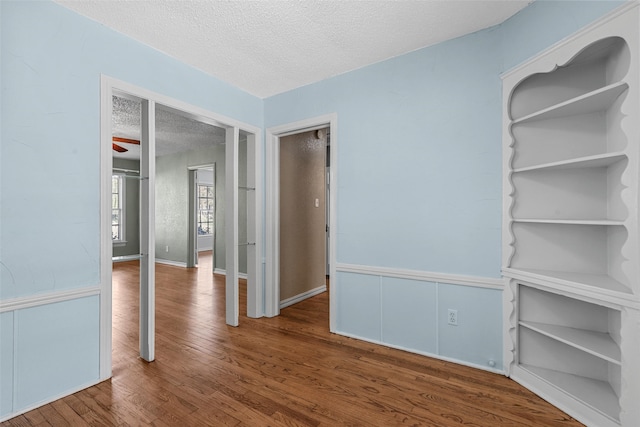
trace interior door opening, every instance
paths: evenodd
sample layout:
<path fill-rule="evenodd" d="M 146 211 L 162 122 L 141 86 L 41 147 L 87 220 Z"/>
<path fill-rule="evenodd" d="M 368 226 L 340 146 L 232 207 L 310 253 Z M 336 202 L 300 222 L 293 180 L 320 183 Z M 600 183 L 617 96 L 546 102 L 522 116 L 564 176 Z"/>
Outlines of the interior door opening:
<path fill-rule="evenodd" d="M 227 324 L 238 326 L 238 271 L 238 219 L 237 214 L 238 184 L 238 157 L 239 135 L 244 135 L 252 162 L 246 164 L 248 177 L 261 176 L 259 165 L 260 129 L 252 126 L 243 124 L 182 102 L 102 75 L 101 98 L 101 294 L 100 376 L 103 380 L 111 377 L 113 324 L 112 313 L 113 262 L 115 257 L 127 255 L 140 264 L 139 291 L 140 357 L 147 361 L 155 360 L 155 264 L 159 262 L 185 268 L 189 254 L 187 239 L 189 176 L 188 166 L 201 163 L 203 157 L 197 153 L 185 154 L 185 146 L 191 151 L 196 151 L 193 135 L 206 128 L 219 136 L 219 144 L 211 137 L 201 149 L 207 152 L 218 149 L 227 164 L 223 192 L 215 191 L 215 198 L 224 197 L 224 203 L 215 203 L 215 210 L 220 206 L 225 210 L 224 215 L 214 215 L 216 236 L 220 232 L 219 219 L 226 217 L 223 251 L 215 251 L 223 256 L 227 265 L 226 290 Z M 260 241 L 248 256 L 247 263 L 254 267 L 248 269 L 247 310 L 251 317 L 263 316 L 261 280 L 262 269 L 254 268 L 261 258 Z M 138 203 L 130 203 L 131 207 L 138 206 L 138 212 L 127 216 L 138 217 L 138 232 L 124 220 L 128 213 L 119 203 L 126 200 L 118 180 L 135 183 L 138 187 Z M 255 197 L 246 212 L 252 235 L 259 236 L 262 225 L 259 198 Z M 131 250 L 131 254 L 117 254 L 114 250 L 114 239 L 126 244 L 125 238 L 138 235 L 138 245 Z M 117 165 L 112 152 L 129 154 L 138 167 Z M 133 105 L 137 113 L 130 116 L 118 111 L 115 102 L 118 98 Z M 180 203 L 177 191 L 184 195 L 186 202 Z M 205 221 L 200 224 L 204 229 L 210 219 L 205 214 Z M 131 131 L 131 135 L 116 135 L 123 131 Z M 123 178 L 114 179 L 114 175 L 127 175 Z M 184 162 L 183 168 L 175 166 Z M 172 236 L 174 230 L 180 237 Z M 168 222 L 179 221 L 177 225 Z"/>
<path fill-rule="evenodd" d="M 216 189 L 216 172 L 215 163 L 205 165 L 188 167 L 189 182 L 188 197 L 189 202 L 188 249 L 187 268 L 198 267 L 200 256 L 212 257 L 211 275 L 215 272 L 216 264 L 216 226 L 218 205 L 217 200 L 218 195 Z"/>
<path fill-rule="evenodd" d="M 271 317 L 279 315 L 280 309 L 329 289 L 329 278 L 335 278 L 336 266 L 336 243 L 337 180 L 335 166 L 337 162 L 337 114 L 331 114 L 267 129 L 266 160 L 266 220 L 265 315 Z M 290 289 L 285 282 L 299 274 L 296 267 L 295 254 L 304 251 L 315 260 L 313 278 L 305 279 L 307 289 Z M 336 284 L 333 280 L 329 294 L 329 330 L 335 331 Z M 306 237 L 297 242 L 290 240 L 283 228 L 290 229 L 294 220 L 299 234 Z M 317 182 L 319 186 L 305 188 L 305 180 Z M 310 210 L 308 214 L 297 216 L 291 213 L 295 211 Z M 313 169 L 313 181 L 307 173 L 306 169 Z M 295 155 L 298 151 L 298 160 L 291 160 Z M 308 153 L 301 153 L 306 146 Z M 310 228 L 314 237 L 310 238 Z"/>
<path fill-rule="evenodd" d="M 323 292 L 327 290 L 326 282 L 327 270 L 326 266 L 327 228 L 327 192 L 326 179 L 327 127 L 288 135 L 280 138 L 279 147 L 279 166 L 280 260 L 279 272 L 280 304 L 281 309 Z"/>

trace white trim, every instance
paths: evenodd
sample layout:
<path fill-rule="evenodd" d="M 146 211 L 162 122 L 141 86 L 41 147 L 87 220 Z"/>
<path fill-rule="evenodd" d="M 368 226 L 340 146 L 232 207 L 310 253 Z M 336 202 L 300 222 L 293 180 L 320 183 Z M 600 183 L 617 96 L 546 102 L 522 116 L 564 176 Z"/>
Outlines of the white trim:
<path fill-rule="evenodd" d="M 263 196 L 264 190 L 263 167 L 264 160 L 262 131 L 260 134 L 247 134 L 247 178 L 246 185 L 256 189 L 247 193 L 247 210 L 249 214 L 247 220 L 247 241 L 256 243 L 247 247 L 247 274 L 254 279 L 248 279 L 247 289 L 258 288 L 261 292 L 247 292 L 247 316 L 255 318 L 264 316 L 264 301 L 263 244 L 264 227 L 263 222 Z"/>
<path fill-rule="evenodd" d="M 215 168 L 215 163 L 207 163 L 209 164 L 204 164 L 192 166 L 187 166 L 187 170 L 209 169 Z M 215 169 L 214 172 L 215 174 Z"/>
<path fill-rule="evenodd" d="M 321 286 L 310 290 L 289 298 L 281 301 L 279 305 L 281 310 L 282 309 L 312 297 L 327 291 L 327 285 L 323 285 Z"/>
<path fill-rule="evenodd" d="M 640 310 L 640 299 L 633 294 L 629 294 L 597 288 L 591 286 L 556 278 L 552 281 L 542 275 L 520 270 L 516 268 L 505 267 L 503 270 L 504 277 L 515 280 L 519 283 L 524 283 L 535 288 L 581 300 L 619 310 L 623 307 L 628 307 L 633 309 Z"/>
<path fill-rule="evenodd" d="M 640 4 L 639 0 L 632 0 L 624 3 L 620 6 L 599 18 L 597 20 L 564 38 L 560 40 L 531 57 L 527 60 L 517 65 L 502 73 L 500 76 L 503 79 L 507 78 L 511 75 L 523 69 L 528 67 L 539 60 L 540 58 L 550 54 L 564 45 L 579 38 L 597 28 L 602 26 Z"/>
<path fill-rule="evenodd" d="M 113 171 L 122 172 L 123 174 L 130 173 L 140 174 L 139 170 L 134 170 L 130 169 L 120 168 L 115 167 L 112 169 Z"/>
<path fill-rule="evenodd" d="M 96 385 L 104 381 L 103 379 L 98 379 L 100 380 L 90 382 L 78 387 L 70 389 L 66 391 L 31 405 L 25 408 L 20 409 L 19 411 L 8 414 L 0 418 L 0 422 L 4 422 L 20 415 L 24 414 L 44 405 L 51 403 L 55 401 L 73 394 L 85 389 Z M 15 388 L 14 393 L 15 395 Z"/>
<path fill-rule="evenodd" d="M 99 376 L 102 381 L 112 377 L 112 263 L 113 249 L 111 229 L 111 177 L 113 173 L 113 160 L 111 151 L 112 143 L 111 127 L 112 123 L 112 104 L 114 81 L 101 74 L 100 87 L 100 166 L 101 170 L 100 177 L 100 228 L 101 232 L 100 251 L 100 286 L 101 290 L 100 299 Z"/>
<path fill-rule="evenodd" d="M 158 258 L 155 258 L 155 263 L 177 267 L 187 268 L 187 263 L 185 262 L 176 261 Z"/>
<path fill-rule="evenodd" d="M 237 120 L 205 109 L 171 97 L 158 93 L 106 75 L 102 75 L 102 78 L 106 80 L 111 87 L 136 97 L 152 100 L 158 104 L 162 104 L 163 109 L 171 109 L 178 110 L 181 115 L 201 122 L 224 128 L 237 127 L 250 133 L 260 134 L 261 129 L 255 126 L 244 123 Z M 110 144 L 108 149 L 111 150 Z"/>
<path fill-rule="evenodd" d="M 127 244 L 126 233 L 126 189 L 125 180 L 126 174 L 122 172 L 112 172 L 112 180 L 114 176 L 118 178 L 118 199 L 119 205 L 118 209 L 120 213 L 119 224 L 120 231 L 119 236 L 120 238 L 116 240 L 112 239 L 112 243 L 114 247 L 124 246 Z M 113 188 L 111 194 L 113 198 Z M 112 204 L 112 214 L 114 209 Z M 113 228 L 113 222 L 112 225 Z"/>
<path fill-rule="evenodd" d="M 329 126 L 331 138 L 329 188 L 330 196 L 329 205 L 330 209 L 329 218 L 329 272 L 331 278 L 336 276 L 337 209 L 338 177 L 337 169 L 338 161 L 337 157 L 338 147 L 337 114 L 333 113 L 288 124 L 268 128 L 266 132 L 266 145 L 265 162 L 266 166 L 265 201 L 266 210 L 265 239 L 265 315 L 269 317 L 278 316 L 280 307 L 279 286 L 279 164 L 279 137 Z M 335 331 L 337 307 L 335 287 L 329 295 L 329 325 L 331 333 Z"/>
<path fill-rule="evenodd" d="M 90 287 L 85 287 L 78 289 L 59 291 L 49 293 L 10 299 L 0 301 L 0 313 L 19 310 L 39 306 L 72 300 L 91 296 L 100 295 L 101 291 L 101 287 L 97 285 Z"/>
<path fill-rule="evenodd" d="M 112 257 L 112 263 L 123 262 L 136 260 L 140 260 L 142 256 L 138 254 L 134 254 L 132 255 L 128 255 L 116 256 Z"/>
<path fill-rule="evenodd" d="M 585 404 L 572 395 L 530 372 L 516 364 L 510 377 L 513 380 L 524 387 L 540 396 L 550 403 L 582 423 L 588 426 L 611 427 L 619 427 L 620 424 L 596 409 L 590 406 Z"/>
<path fill-rule="evenodd" d="M 139 197 L 139 225 L 140 237 L 139 241 L 141 257 L 139 270 L 140 274 L 139 289 L 139 347 L 140 357 L 147 362 L 152 362 L 155 358 L 155 216 L 155 199 L 156 131 L 155 127 L 156 111 L 156 103 L 153 99 L 143 98 L 141 102 L 141 120 L 140 147 L 141 151 L 140 162 L 140 174 L 144 179 L 140 182 Z"/>
<path fill-rule="evenodd" d="M 432 358 L 445 361 L 486 371 L 503 375 L 505 375 L 505 371 L 487 366 L 472 363 L 461 360 L 427 352 L 420 351 L 402 346 L 391 344 L 377 340 L 358 336 L 358 335 L 346 333 L 341 331 L 335 332 L 339 335 L 380 345 L 385 347 L 392 348 Z"/>
<path fill-rule="evenodd" d="M 442 273 L 414 270 L 359 265 L 340 263 L 335 267 L 337 271 L 344 272 L 377 276 L 390 277 L 406 279 L 458 285 L 503 290 L 504 288 L 504 281 L 500 278 L 492 278 Z"/>
<path fill-rule="evenodd" d="M 226 270 L 224 269 L 215 268 L 213 272 L 213 274 L 216 274 L 226 276 Z M 248 279 L 248 275 L 245 273 L 238 272 L 238 278 L 246 280 Z"/>
<path fill-rule="evenodd" d="M 231 326 L 239 326 L 239 299 L 238 280 L 239 252 L 238 248 L 239 240 L 238 232 L 239 228 L 238 213 L 238 181 L 239 127 L 226 128 L 225 141 L 225 205 L 224 209 L 225 221 L 225 251 L 226 257 L 225 261 L 227 270 L 225 299 L 226 313 L 226 323 Z"/>
<path fill-rule="evenodd" d="M 112 355 L 112 242 L 110 230 L 110 182 L 113 169 L 111 147 L 112 100 L 114 89 L 121 96 L 145 99 L 179 111 L 190 118 L 206 123 L 225 128 L 236 127 L 245 132 L 256 136 L 256 142 L 259 148 L 262 143 L 262 129 L 231 118 L 143 88 L 105 75 L 101 75 L 100 86 L 100 165 L 101 169 L 100 182 L 101 187 L 100 208 L 101 233 L 100 254 L 101 301 L 100 306 L 100 378 L 104 380 L 111 377 Z M 246 291 L 261 296 L 263 292 L 262 283 L 262 270 L 258 270 L 257 275 L 257 281 Z M 255 213 L 260 225 L 257 235 L 261 235 L 263 231 L 261 205 L 257 204 Z M 256 258 L 262 260 L 263 246 L 256 246 Z M 261 170 L 256 170 L 257 177 L 261 177 Z"/>

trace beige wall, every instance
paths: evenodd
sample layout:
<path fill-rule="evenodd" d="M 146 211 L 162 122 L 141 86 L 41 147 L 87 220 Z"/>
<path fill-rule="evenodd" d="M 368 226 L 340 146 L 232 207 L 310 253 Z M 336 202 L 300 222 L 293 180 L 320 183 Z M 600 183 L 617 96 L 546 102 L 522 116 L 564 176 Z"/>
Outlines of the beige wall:
<path fill-rule="evenodd" d="M 325 173 L 326 132 L 322 132 L 322 139 L 317 139 L 315 130 L 281 138 L 280 143 L 280 299 L 285 300 L 324 285 L 326 272 L 325 251 L 326 240 Z M 319 202 L 316 208 L 316 198 Z"/>

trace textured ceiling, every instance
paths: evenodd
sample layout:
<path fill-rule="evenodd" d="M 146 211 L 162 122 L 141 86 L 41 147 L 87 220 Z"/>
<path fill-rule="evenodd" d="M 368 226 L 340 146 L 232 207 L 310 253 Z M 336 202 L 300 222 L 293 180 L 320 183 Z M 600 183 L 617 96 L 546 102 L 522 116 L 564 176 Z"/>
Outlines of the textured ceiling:
<path fill-rule="evenodd" d="M 158 157 L 199 148 L 210 147 L 214 144 L 225 143 L 225 130 L 221 128 L 190 119 L 164 106 L 157 104 L 156 109 L 156 153 Z M 112 132 L 114 136 L 140 140 L 141 120 L 141 102 L 136 100 L 115 96 L 113 96 Z M 138 145 L 117 142 L 117 144 L 129 150 L 124 153 L 113 152 L 113 156 L 119 158 L 140 159 L 140 151 Z"/>
<path fill-rule="evenodd" d="M 396 56 L 501 23 L 527 5 L 532 0 L 513 0 L 491 1 L 484 0 L 362 1 L 274 1 L 154 0 L 54 0 L 65 6 L 252 94 L 264 98 Z"/>

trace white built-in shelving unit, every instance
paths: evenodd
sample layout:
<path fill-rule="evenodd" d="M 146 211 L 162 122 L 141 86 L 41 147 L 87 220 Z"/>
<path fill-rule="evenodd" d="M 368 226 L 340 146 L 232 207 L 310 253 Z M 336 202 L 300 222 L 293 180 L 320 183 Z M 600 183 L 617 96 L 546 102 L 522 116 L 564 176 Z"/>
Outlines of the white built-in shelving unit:
<path fill-rule="evenodd" d="M 628 3 L 602 19 L 503 75 L 504 204 L 503 221 L 503 273 L 507 282 L 504 295 L 505 361 L 508 375 L 587 425 L 602 427 L 640 427 L 640 264 L 639 198 L 640 154 L 640 15 L 638 1 Z"/>

